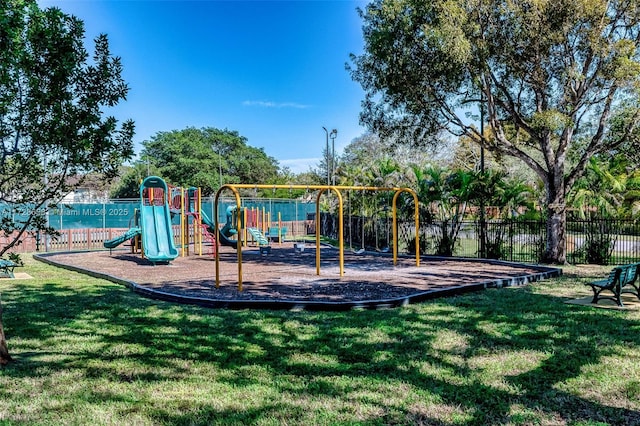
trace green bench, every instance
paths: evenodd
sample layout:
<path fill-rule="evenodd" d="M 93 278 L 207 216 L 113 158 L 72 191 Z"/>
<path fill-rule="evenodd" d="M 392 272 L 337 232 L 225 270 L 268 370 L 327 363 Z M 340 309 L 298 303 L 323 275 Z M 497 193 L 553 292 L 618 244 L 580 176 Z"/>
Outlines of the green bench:
<path fill-rule="evenodd" d="M 640 265 L 639 263 L 618 266 L 612 269 L 607 279 L 586 283 L 592 288 L 594 295 L 591 303 L 595 304 L 602 299 L 608 299 L 616 302 L 619 307 L 624 306 L 621 299 L 622 293 L 634 293 L 640 300 L 640 288 L 637 282 L 638 272 Z M 602 291 L 607 291 L 614 294 L 610 295 L 603 296 Z"/>
<path fill-rule="evenodd" d="M 12 261 L 3 259 L 0 259 L 0 277 L 13 278 L 15 278 L 14 273 L 14 268 L 22 266 L 22 265 L 17 264 Z"/>

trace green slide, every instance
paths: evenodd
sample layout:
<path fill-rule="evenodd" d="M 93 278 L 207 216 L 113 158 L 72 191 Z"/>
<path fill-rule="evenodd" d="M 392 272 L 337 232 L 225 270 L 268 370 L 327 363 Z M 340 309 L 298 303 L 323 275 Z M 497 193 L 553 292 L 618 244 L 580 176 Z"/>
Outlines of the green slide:
<path fill-rule="evenodd" d="M 269 241 L 263 233 L 257 228 L 247 228 L 247 230 L 252 237 L 258 244 L 260 246 L 267 246 L 269 245 Z"/>
<path fill-rule="evenodd" d="M 130 228 L 126 233 L 119 236 L 110 240 L 104 241 L 103 244 L 105 248 L 112 249 L 123 243 L 128 240 L 133 238 L 141 233 L 141 229 L 139 227 Z"/>
<path fill-rule="evenodd" d="M 227 221 L 226 222 L 222 229 L 220 229 L 220 244 L 237 248 L 237 240 L 232 237 L 237 234 L 237 231 L 233 225 L 233 213 L 237 207 L 233 206 L 229 206 L 226 210 Z M 201 211 L 201 218 L 202 222 L 208 226 L 208 231 L 216 236 L 216 229 L 215 225 L 205 213 Z"/>
<path fill-rule="evenodd" d="M 178 251 L 174 244 L 173 237 L 172 227 L 167 195 L 168 189 L 166 183 L 161 178 L 154 176 L 150 176 L 143 181 L 140 187 L 141 204 L 140 211 L 140 224 L 142 239 L 142 244 L 144 251 L 144 255 L 150 262 L 168 262 L 174 259 L 178 256 Z M 146 188 L 162 188 L 164 196 L 162 204 L 158 205 L 154 204 L 150 205 L 146 205 L 143 191 Z"/>

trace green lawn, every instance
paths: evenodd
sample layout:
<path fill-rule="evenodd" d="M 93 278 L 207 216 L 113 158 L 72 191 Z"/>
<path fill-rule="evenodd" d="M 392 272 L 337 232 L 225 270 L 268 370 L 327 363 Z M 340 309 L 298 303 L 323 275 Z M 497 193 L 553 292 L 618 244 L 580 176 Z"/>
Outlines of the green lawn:
<path fill-rule="evenodd" d="M 493 290 L 390 310 L 325 313 L 294 311 L 211 310 L 143 299 L 120 286 L 25 259 L 32 280 L 0 281 L 8 346 L 16 362 L 0 370 L 0 424 L 119 424 L 152 425 L 196 424 L 321 425 L 334 424 L 483 425 L 640 424 L 640 312 L 609 310 L 564 304 L 563 300 L 591 293 L 582 283 L 585 269 L 567 268 L 563 278 L 520 288 Z M 609 268 L 589 268 L 589 275 L 604 275 Z"/>

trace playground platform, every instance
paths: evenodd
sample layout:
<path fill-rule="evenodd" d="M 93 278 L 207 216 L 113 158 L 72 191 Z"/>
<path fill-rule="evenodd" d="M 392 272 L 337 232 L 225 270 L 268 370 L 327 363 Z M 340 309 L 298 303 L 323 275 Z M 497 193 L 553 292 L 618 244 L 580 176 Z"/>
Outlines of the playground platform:
<path fill-rule="evenodd" d="M 561 269 L 537 265 L 528 265 L 499 261 L 451 258 L 423 257 L 420 266 L 416 268 L 414 257 L 401 258 L 395 267 L 391 255 L 366 252 L 361 254 L 345 251 L 345 274 L 339 277 L 338 250 L 324 246 L 321 250 L 321 274 L 316 276 L 315 247 L 308 244 L 303 252 L 296 251 L 291 242 L 273 246 L 270 256 L 262 256 L 258 247 L 243 250 L 243 292 L 238 291 L 236 253 L 231 247 L 220 247 L 220 287 L 215 287 L 215 260 L 210 256 L 178 257 L 168 265 L 154 265 L 126 251 L 98 251 L 33 255 L 38 260 L 126 285 L 141 294 L 151 298 L 210 307 L 327 310 L 370 309 L 400 306 L 430 299 L 486 289 L 521 285 L 561 275 Z"/>

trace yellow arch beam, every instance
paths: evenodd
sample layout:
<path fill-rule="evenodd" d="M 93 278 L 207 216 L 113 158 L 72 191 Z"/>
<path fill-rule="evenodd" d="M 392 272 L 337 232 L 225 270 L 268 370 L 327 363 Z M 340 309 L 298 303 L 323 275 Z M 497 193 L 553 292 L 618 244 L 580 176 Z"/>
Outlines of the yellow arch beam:
<path fill-rule="evenodd" d="M 344 227 L 342 190 L 371 191 L 394 191 L 392 206 L 393 226 L 393 263 L 397 265 L 398 249 L 397 220 L 397 199 L 401 193 L 408 192 L 413 196 L 415 208 L 414 215 L 416 234 L 416 266 L 420 266 L 419 237 L 419 218 L 418 199 L 415 191 L 409 188 L 361 186 L 338 186 L 316 185 L 271 185 L 259 184 L 255 185 L 247 184 L 225 184 L 219 188 L 215 195 L 214 204 L 214 222 L 216 226 L 216 252 L 219 253 L 219 244 L 218 203 L 221 193 L 226 190 L 231 190 L 235 197 L 238 211 L 240 211 L 241 205 L 240 195 L 237 189 L 296 189 L 319 190 L 316 203 L 316 271 L 319 276 L 321 259 L 320 250 L 320 229 L 318 222 L 320 215 L 320 196 L 327 191 L 333 191 L 338 198 L 339 216 L 339 260 L 340 276 L 344 276 L 344 242 L 343 227 Z M 241 232 L 238 232 L 237 250 L 238 272 L 238 291 L 242 291 L 242 241 Z M 220 286 L 219 261 L 219 256 L 216 255 L 216 288 Z M 237 214 L 237 229 L 241 230 L 241 216 Z"/>
<path fill-rule="evenodd" d="M 344 225 L 343 214 L 343 201 L 341 193 L 337 187 L 330 186 L 330 187 L 317 188 L 319 189 L 316 204 L 316 267 L 317 275 L 320 275 L 320 265 L 321 261 L 320 244 L 320 226 L 318 226 L 320 215 L 320 198 L 323 193 L 328 190 L 334 191 L 338 197 L 339 211 L 338 233 L 339 237 L 339 264 L 340 276 L 344 276 L 344 246 L 343 229 Z"/>

